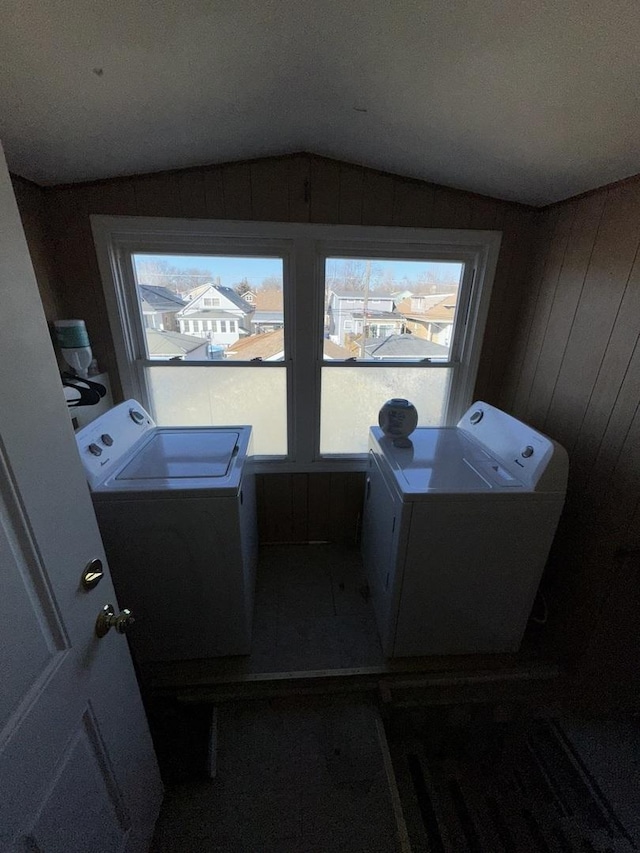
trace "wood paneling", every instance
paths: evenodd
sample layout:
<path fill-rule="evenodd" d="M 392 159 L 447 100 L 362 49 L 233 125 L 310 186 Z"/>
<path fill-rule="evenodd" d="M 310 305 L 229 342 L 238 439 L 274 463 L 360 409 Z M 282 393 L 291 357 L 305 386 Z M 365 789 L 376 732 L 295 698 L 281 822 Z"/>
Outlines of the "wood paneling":
<path fill-rule="evenodd" d="M 326 541 L 355 544 L 357 538 L 364 495 L 364 473 L 343 473 L 336 473 L 259 475 L 257 492 L 260 542 L 264 543 Z"/>
<path fill-rule="evenodd" d="M 201 171 L 188 171 L 178 176 L 178 185 L 180 196 L 180 205 L 183 212 L 183 216 L 190 218 L 207 218 L 208 214 L 207 200 L 205 178 Z"/>
<path fill-rule="evenodd" d="M 371 171 L 367 171 L 364 178 L 362 213 L 362 225 L 378 225 L 387 226 L 393 224 L 394 197 L 397 180 L 390 175 L 379 174 Z"/>
<path fill-rule="evenodd" d="M 339 168 L 339 204 L 338 223 L 358 225 L 362 224 L 362 210 L 364 171 L 361 167 L 348 164 L 341 164 Z"/>
<path fill-rule="evenodd" d="M 225 218 L 224 191 L 223 187 L 222 170 L 214 167 L 203 171 L 203 175 L 205 186 L 205 190 L 206 210 L 207 218 L 216 219 Z"/>
<path fill-rule="evenodd" d="M 336 162 L 313 156 L 310 159 L 310 221 L 317 223 L 335 223 L 339 221 L 340 184 L 340 165 Z"/>
<path fill-rule="evenodd" d="M 161 174 L 145 176 L 131 179 L 136 201 L 136 211 L 139 216 L 170 216 L 175 209 L 180 209 L 180 216 L 185 215 L 181 206 L 180 180 L 179 175 L 173 173 Z"/>
<path fill-rule="evenodd" d="M 611 667 L 611 650 L 622 648 L 611 603 L 637 593 L 633 562 L 620 556 L 630 553 L 640 543 L 640 346 L 640 180 L 636 179 L 552 207 L 543 213 L 543 225 L 521 315 L 499 399 L 502 406 L 564 444 L 570 455 L 570 479 L 567 501 L 545 581 L 552 610 L 547 640 L 554 648 L 561 644 L 581 671 L 605 678 L 625 667 Z"/>
<path fill-rule="evenodd" d="M 56 289 L 50 231 L 47 227 L 44 191 L 36 185 L 21 178 L 12 178 L 13 188 L 20 214 L 46 318 L 50 324 L 53 320 L 64 318 Z"/>
<path fill-rule="evenodd" d="M 514 353 L 513 336 L 521 328 L 523 309 L 527 305 L 525 289 L 535 262 L 533 251 L 539 226 L 538 218 L 541 214 L 534 214 L 533 223 L 529 213 L 510 206 L 501 206 L 497 212 L 495 228 L 502 231 L 502 241 L 499 260 L 495 276 L 485 334 L 476 382 L 475 397 L 495 404 L 507 367 L 513 363 Z"/>
<path fill-rule="evenodd" d="M 432 214 L 434 191 L 432 187 L 413 181 L 396 181 L 393 217 L 393 226 L 428 227 Z"/>
<path fill-rule="evenodd" d="M 310 167 L 309 158 L 303 155 L 294 155 L 288 159 L 288 179 L 289 209 L 290 221 L 295 222 L 308 222 L 310 211 Z"/>
<path fill-rule="evenodd" d="M 280 160 L 275 159 L 257 161 L 251 164 L 251 192 L 252 210 L 251 219 L 288 222 L 290 217 L 289 198 L 289 165 L 286 159 Z"/>
<path fill-rule="evenodd" d="M 252 218 L 252 212 L 251 165 L 247 163 L 227 164 L 222 169 L 223 192 L 224 198 L 224 218 L 235 220 L 246 220 Z"/>

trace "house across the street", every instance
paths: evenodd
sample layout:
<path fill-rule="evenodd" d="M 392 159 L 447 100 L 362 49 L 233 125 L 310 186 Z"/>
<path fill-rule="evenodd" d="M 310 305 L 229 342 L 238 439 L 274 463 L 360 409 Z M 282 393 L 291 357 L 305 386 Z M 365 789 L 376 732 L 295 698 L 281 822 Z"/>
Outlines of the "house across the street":
<path fill-rule="evenodd" d="M 145 328 L 157 329 L 171 331 L 178 331 L 178 324 L 175 317 L 186 305 L 185 301 L 166 287 L 143 284 L 139 284 L 138 289 L 141 309 Z"/>
<path fill-rule="evenodd" d="M 191 293 L 192 299 L 180 312 L 177 318 L 180 332 L 203 338 L 216 345 L 227 346 L 234 343 L 241 337 L 252 333 L 251 320 L 254 308 L 231 288 L 215 284 L 207 284 L 199 287 Z"/>

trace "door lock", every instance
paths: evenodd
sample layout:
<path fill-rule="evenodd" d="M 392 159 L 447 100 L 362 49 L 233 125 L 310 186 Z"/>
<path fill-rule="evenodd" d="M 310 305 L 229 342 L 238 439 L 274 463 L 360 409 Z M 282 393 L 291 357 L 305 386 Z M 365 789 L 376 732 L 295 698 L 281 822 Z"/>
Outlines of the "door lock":
<path fill-rule="evenodd" d="M 102 560 L 96 558 L 90 561 L 83 570 L 81 578 L 81 583 L 83 588 L 88 591 L 96 587 L 104 575 Z"/>

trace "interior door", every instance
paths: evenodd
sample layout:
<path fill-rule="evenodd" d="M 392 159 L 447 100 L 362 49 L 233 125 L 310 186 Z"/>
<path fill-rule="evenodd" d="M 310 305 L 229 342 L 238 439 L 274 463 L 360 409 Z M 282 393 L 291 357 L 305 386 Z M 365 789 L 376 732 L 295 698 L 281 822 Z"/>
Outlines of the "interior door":
<path fill-rule="evenodd" d="M 0 147 L 0 290 L 2 326 L 0 335 L 0 685 L 0 851 L 80 853 L 87 851 L 146 851 L 162 798 L 162 786 L 126 639 L 112 630 L 100 640 L 94 632 L 95 619 L 105 603 L 117 604 L 108 572 L 94 589 L 86 592 L 80 583 L 83 567 L 94 557 L 106 561 L 63 396 L 54 355 L 12 189 Z"/>

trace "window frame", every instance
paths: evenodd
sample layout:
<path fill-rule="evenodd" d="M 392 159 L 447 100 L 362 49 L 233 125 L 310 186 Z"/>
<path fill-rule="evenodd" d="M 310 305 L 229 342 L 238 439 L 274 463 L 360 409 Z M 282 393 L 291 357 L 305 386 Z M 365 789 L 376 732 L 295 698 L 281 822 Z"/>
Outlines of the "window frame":
<path fill-rule="evenodd" d="M 259 471 L 363 470 L 367 454 L 320 456 L 321 370 L 359 366 L 368 369 L 420 366 L 420 362 L 384 360 L 380 362 L 324 361 L 323 353 L 325 284 L 325 260 L 338 257 L 419 260 L 449 260 L 466 264 L 458 311 L 464 314 L 464 334 L 454 334 L 448 362 L 427 362 L 424 369 L 455 368 L 447 405 L 445 425 L 454 425 L 471 403 L 501 240 L 502 232 L 296 223 L 250 222 L 91 215 L 91 223 L 123 393 L 149 407 L 150 396 L 144 372 L 148 366 L 176 369 L 205 365 L 235 369 L 247 366 L 286 370 L 288 456 L 260 459 Z M 282 257 L 285 355 L 283 361 L 158 362 L 147 358 L 131 255 L 148 254 Z"/>

